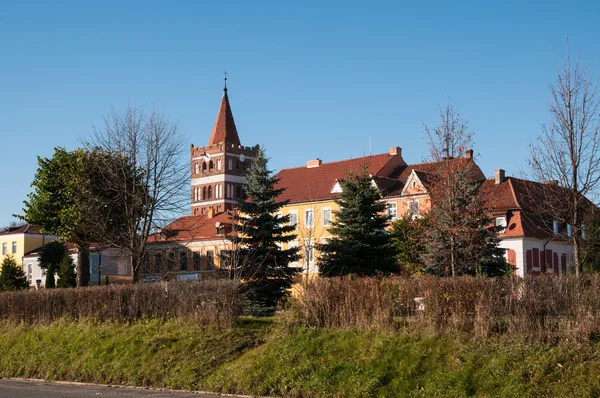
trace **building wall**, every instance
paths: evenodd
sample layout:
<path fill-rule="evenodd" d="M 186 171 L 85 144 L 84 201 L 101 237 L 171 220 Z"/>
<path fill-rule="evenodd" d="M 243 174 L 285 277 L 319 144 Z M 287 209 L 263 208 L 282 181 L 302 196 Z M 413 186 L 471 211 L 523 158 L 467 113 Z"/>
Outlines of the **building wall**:
<path fill-rule="evenodd" d="M 38 234 L 21 233 L 17 234 L 0 235 L 0 264 L 7 255 L 12 255 L 19 266 L 22 266 L 22 259 L 25 254 L 34 250 L 44 245 L 45 244 L 57 239 L 58 237 L 54 236 Z M 16 242 L 16 251 L 13 253 L 13 242 Z M 3 248 L 6 244 L 6 254 L 3 253 Z"/>

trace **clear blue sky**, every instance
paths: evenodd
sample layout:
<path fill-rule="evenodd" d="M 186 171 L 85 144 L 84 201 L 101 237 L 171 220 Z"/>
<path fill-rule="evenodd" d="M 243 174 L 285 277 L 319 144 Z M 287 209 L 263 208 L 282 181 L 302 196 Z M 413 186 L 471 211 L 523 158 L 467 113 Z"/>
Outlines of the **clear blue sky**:
<path fill-rule="evenodd" d="M 119 107 L 131 100 L 142 106 L 162 108 L 171 119 L 178 120 L 192 143 L 203 146 L 208 140 L 220 101 L 224 69 L 229 72 L 230 101 L 243 145 L 263 144 L 271 157 L 271 167 L 277 169 L 302 165 L 309 159 L 319 158 L 328 161 L 360 156 L 369 151 L 369 136 L 373 153 L 386 152 L 391 146 L 401 146 L 407 162 L 421 162 L 426 150 L 421 124 L 437 124 L 437 107 L 451 100 L 474 130 L 479 163 L 485 174 L 491 176 L 495 168 L 505 168 L 510 176 L 525 168 L 528 141 L 536 138 L 540 123 L 547 119 L 548 82 L 552 81 L 568 35 L 573 50 L 579 53 L 595 77 L 600 73 L 600 6 L 597 1 L 504 1 L 500 2 L 302 1 L 44 1 L 2 0 L 0 10 L 0 225 L 6 225 L 20 212 L 35 171 L 37 156 L 50 156 L 54 146 L 76 147 L 113 105 Z"/>

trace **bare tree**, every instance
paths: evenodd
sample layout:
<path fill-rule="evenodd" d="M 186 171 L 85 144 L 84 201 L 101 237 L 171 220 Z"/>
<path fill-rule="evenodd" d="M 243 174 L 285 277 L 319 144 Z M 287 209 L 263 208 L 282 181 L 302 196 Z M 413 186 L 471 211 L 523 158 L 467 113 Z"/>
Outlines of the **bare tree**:
<path fill-rule="evenodd" d="M 181 160 L 185 158 L 185 140 L 180 134 L 178 124 L 169 121 L 162 113 L 155 110 L 148 112 L 130 103 L 121 111 L 114 109 L 104 118 L 104 125 L 100 128 L 95 128 L 91 138 L 91 145 L 110 154 L 118 153 L 122 159 L 121 163 L 109 162 L 103 167 L 99 183 L 108 185 L 113 194 L 113 200 L 124 206 L 126 219 L 125 226 L 108 239 L 115 246 L 125 249 L 130 253 L 133 281 L 137 283 L 147 252 L 147 240 L 149 235 L 162 225 L 187 211 L 190 199 L 186 188 L 189 182 L 190 172 L 189 165 Z M 133 168 L 135 176 L 130 175 Z"/>
<path fill-rule="evenodd" d="M 551 218 L 550 225 L 554 221 L 567 223 L 570 227 L 566 237 L 572 243 L 574 252 L 574 263 L 576 275 L 580 274 L 582 267 L 582 257 L 581 246 L 585 223 L 591 204 L 585 197 L 596 198 L 600 179 L 600 121 L 598 117 L 600 100 L 597 94 L 598 82 L 591 79 L 587 67 L 582 67 L 578 58 L 574 62 L 571 58 L 569 46 L 567 41 L 567 53 L 557 71 L 557 80 L 549 85 L 550 93 L 549 107 L 550 115 L 549 121 L 543 124 L 536 142 L 530 145 L 530 157 L 528 161 L 533 179 L 543 182 L 557 182 L 560 188 L 552 188 L 552 184 L 547 184 L 548 188 L 543 190 L 542 199 L 545 211 Z"/>

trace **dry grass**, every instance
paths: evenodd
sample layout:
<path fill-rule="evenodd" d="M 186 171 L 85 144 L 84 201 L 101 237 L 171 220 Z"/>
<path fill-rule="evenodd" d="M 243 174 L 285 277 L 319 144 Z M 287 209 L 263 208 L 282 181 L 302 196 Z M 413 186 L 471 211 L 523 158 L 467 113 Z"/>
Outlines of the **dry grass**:
<path fill-rule="evenodd" d="M 513 334 L 544 341 L 554 341 L 558 339 L 589 340 L 600 336 L 600 276 L 591 275 L 579 278 L 572 276 L 537 276 L 524 279 L 512 278 L 499 279 L 480 277 L 442 278 L 425 276 L 408 278 L 342 278 L 316 279 L 306 283 L 303 296 L 292 301 L 288 310 L 281 317 L 285 324 L 307 327 L 332 328 L 406 329 L 439 333 L 469 333 L 475 338 L 483 338 L 494 335 Z M 415 301 L 416 297 L 423 297 L 424 309 L 419 311 Z"/>
<path fill-rule="evenodd" d="M 47 323 L 62 318 L 78 319 L 82 318 L 98 321 L 112 321 L 127 323 L 150 318 L 165 319 L 172 318 L 191 319 L 197 324 L 205 326 L 226 327 L 233 327 L 241 311 L 242 298 L 239 292 L 239 285 L 229 280 L 208 280 L 199 282 L 172 282 L 156 284 L 145 284 L 95 287 L 71 289 L 49 289 L 4 293 L 0 294 L 0 320 L 4 320 L 29 323 Z"/>

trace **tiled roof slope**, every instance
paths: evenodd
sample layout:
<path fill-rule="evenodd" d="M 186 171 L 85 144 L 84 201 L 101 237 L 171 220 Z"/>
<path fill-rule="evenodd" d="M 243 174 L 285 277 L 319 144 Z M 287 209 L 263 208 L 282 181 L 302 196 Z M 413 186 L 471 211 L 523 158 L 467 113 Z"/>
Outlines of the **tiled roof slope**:
<path fill-rule="evenodd" d="M 414 169 L 422 183 L 425 184 L 426 188 L 430 181 L 430 176 L 439 170 L 443 167 L 446 167 L 446 161 L 441 161 L 439 162 L 432 162 L 408 165 L 400 168 L 392 175 L 390 177 L 397 179 L 400 183 L 396 188 L 386 196 L 400 196 L 404 186 Z M 468 178 L 472 181 L 476 181 L 485 179 L 485 176 L 473 159 L 469 158 L 457 158 L 448 160 L 452 168 L 465 170 Z"/>
<path fill-rule="evenodd" d="M 217 234 L 216 223 L 219 222 L 223 225 L 231 224 L 229 213 L 225 212 L 218 214 L 211 218 L 206 215 L 186 216 L 181 217 L 162 229 L 161 233 L 152 234 L 148 239 L 148 243 L 169 242 L 187 242 L 212 239 L 222 239 L 223 235 Z"/>
<path fill-rule="evenodd" d="M 240 145 L 240 141 L 227 95 L 227 88 L 225 88 L 220 106 L 210 139 L 208 145 L 218 144 L 224 142 L 238 146 Z"/>
<path fill-rule="evenodd" d="M 1 230 L 0 231 L 0 236 L 2 235 L 23 234 L 21 233 L 37 234 L 41 234 L 39 228 L 31 226 L 31 227 L 27 224 L 22 225 L 13 227 L 8 227 Z"/>
<path fill-rule="evenodd" d="M 299 203 L 331 199 L 336 198 L 338 194 L 331 193 L 336 181 L 347 177 L 349 172 L 360 172 L 365 163 L 367 166 L 367 172 L 373 176 L 388 177 L 385 175 L 379 176 L 380 173 L 396 155 L 391 155 L 387 153 L 375 155 L 340 161 L 331 162 L 322 164 L 317 167 L 309 168 L 305 166 L 287 169 L 283 169 L 276 175 L 279 180 L 277 188 L 285 188 L 279 199 L 282 200 L 288 200 L 292 203 Z"/>

